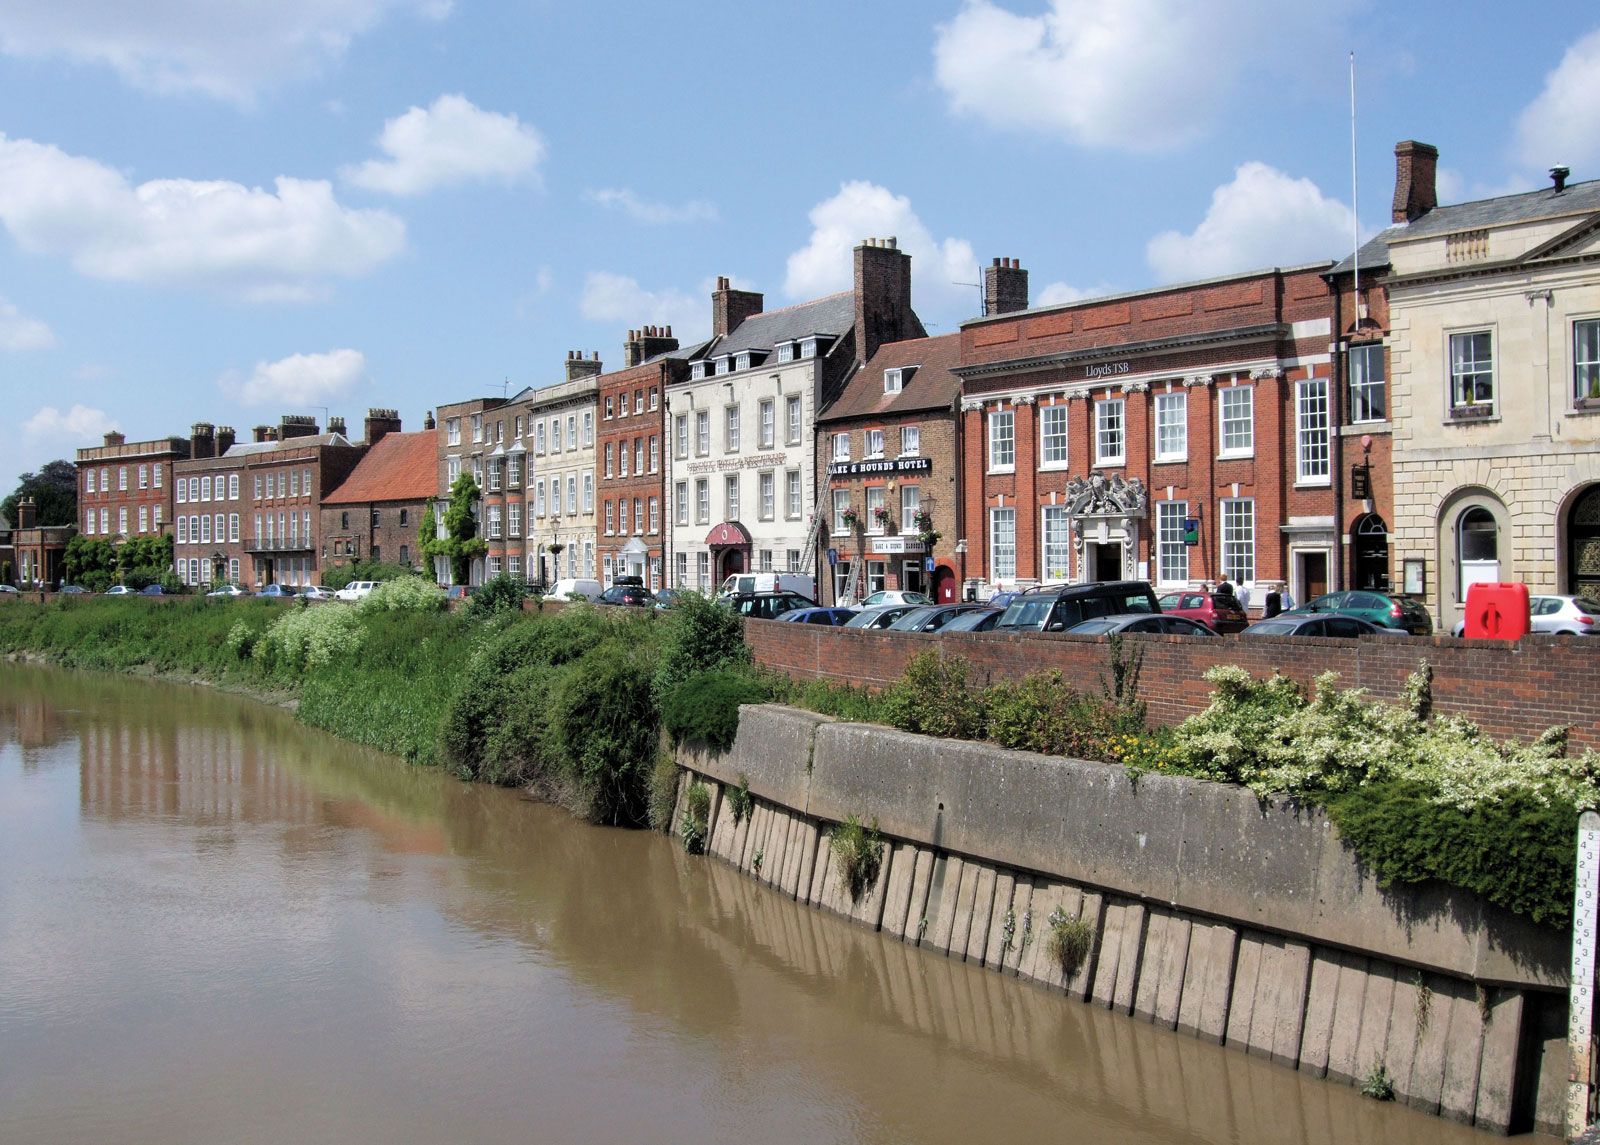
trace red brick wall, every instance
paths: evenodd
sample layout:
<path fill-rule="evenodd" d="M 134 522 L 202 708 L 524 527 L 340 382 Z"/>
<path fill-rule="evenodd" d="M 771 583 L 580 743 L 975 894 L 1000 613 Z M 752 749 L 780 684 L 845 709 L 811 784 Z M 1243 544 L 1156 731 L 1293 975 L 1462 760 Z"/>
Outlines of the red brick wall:
<path fill-rule="evenodd" d="M 1433 666 L 1435 711 L 1468 716 L 1494 736 L 1530 739 L 1552 725 L 1571 724 L 1573 749 L 1600 748 L 1600 725 L 1593 717 L 1592 685 L 1593 651 L 1584 640 L 1537 636 L 1514 644 L 1435 638 L 1431 640 L 1379 638 L 1357 640 L 1226 637 L 1202 641 L 1173 637 L 1132 637 L 1145 653 L 1140 688 L 1154 724 L 1172 724 L 1206 707 L 1210 690 L 1202 674 L 1214 665 L 1237 665 L 1262 678 L 1277 670 L 1309 687 L 1320 672 L 1337 671 L 1342 686 L 1364 686 L 1378 699 L 1398 699 L 1408 675 L 1425 659 Z M 744 629 L 758 663 L 800 679 L 821 679 L 880 688 L 898 679 L 911 656 L 928 649 L 968 659 L 977 683 L 1018 679 L 1033 671 L 1056 668 L 1079 690 L 1096 690 L 1108 663 L 1107 643 L 1101 638 L 986 633 L 933 636 L 751 620 Z"/>

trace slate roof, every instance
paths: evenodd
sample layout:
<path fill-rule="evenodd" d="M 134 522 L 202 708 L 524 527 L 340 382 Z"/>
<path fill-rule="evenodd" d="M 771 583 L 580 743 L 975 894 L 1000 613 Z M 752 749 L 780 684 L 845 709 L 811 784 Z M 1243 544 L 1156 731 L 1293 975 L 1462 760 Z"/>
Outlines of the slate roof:
<path fill-rule="evenodd" d="M 223 457 L 239 457 L 313 446 L 350 446 L 350 441 L 341 433 L 324 433 L 291 438 L 270 442 L 248 442 L 233 444 Z"/>
<path fill-rule="evenodd" d="M 952 409 L 961 383 L 951 370 L 960 360 L 960 334 L 953 333 L 933 337 L 910 339 L 881 346 L 868 363 L 851 377 L 840 396 L 818 419 L 820 424 L 865 417 L 889 416 L 922 411 Z M 917 367 L 899 393 L 884 393 L 884 370 L 895 368 Z"/>
<path fill-rule="evenodd" d="M 397 501 L 423 501 L 436 495 L 438 482 L 437 434 L 431 430 L 406 433 L 391 432 L 380 439 L 367 453 L 338 488 L 323 498 L 323 505 L 358 504 Z"/>
<path fill-rule="evenodd" d="M 1391 226 L 1369 240 L 1359 250 L 1361 268 L 1389 266 L 1388 244 L 1400 238 L 1419 238 L 1550 218 L 1556 218 L 1600 211 L 1600 179 L 1569 185 L 1558 194 L 1552 186 L 1529 192 L 1437 207 L 1410 223 Z M 1352 258 L 1348 257 L 1327 273 L 1333 276 L 1351 271 Z"/>
<path fill-rule="evenodd" d="M 702 348 L 694 357 L 718 357 L 747 350 L 772 351 L 779 343 L 800 340 L 815 333 L 838 338 L 853 326 L 855 306 L 853 291 L 846 291 L 807 302 L 776 310 L 760 312 L 747 318 L 729 335 Z"/>

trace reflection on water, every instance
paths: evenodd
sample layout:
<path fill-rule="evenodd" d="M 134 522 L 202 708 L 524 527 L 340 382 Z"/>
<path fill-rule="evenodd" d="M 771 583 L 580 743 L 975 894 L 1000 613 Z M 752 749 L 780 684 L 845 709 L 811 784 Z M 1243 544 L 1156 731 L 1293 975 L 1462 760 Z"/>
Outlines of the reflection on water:
<path fill-rule="evenodd" d="M 1056 1138 L 1087 1142 L 1481 1142 L 1481 1135 L 958 963 L 929 955 L 799 906 L 658 836 L 588 827 L 507 791 L 468 786 L 329 739 L 262 705 L 200 689 L 0 665 L 0 1142 L 261 1142 L 966 1141 Z"/>

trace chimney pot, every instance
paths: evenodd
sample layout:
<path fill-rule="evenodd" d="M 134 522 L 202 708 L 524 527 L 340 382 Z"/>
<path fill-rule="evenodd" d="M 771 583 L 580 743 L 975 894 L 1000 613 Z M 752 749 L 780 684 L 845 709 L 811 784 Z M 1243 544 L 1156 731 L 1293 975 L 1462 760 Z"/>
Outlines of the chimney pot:
<path fill-rule="evenodd" d="M 1564 190 L 1567 179 L 1570 175 L 1570 167 L 1559 164 L 1550 168 L 1549 173 L 1553 183 L 1554 192 L 1560 193 Z"/>

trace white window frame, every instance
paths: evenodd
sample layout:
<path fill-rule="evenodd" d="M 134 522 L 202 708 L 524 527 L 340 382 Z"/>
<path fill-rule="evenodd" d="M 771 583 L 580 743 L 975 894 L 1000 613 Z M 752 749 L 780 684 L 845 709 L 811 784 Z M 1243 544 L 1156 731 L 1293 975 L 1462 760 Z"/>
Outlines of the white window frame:
<path fill-rule="evenodd" d="M 1040 514 L 1040 578 L 1045 581 L 1062 581 L 1070 579 L 1072 544 L 1068 507 L 1064 504 L 1042 506 Z"/>
<path fill-rule="evenodd" d="M 1296 484 L 1304 486 L 1331 486 L 1331 413 L 1329 405 L 1329 379 L 1325 377 L 1313 377 L 1296 381 L 1295 389 Z"/>
<path fill-rule="evenodd" d="M 709 478 L 702 477 L 695 480 L 695 507 L 697 524 L 709 524 L 711 514 L 710 503 Z"/>
<path fill-rule="evenodd" d="M 1014 582 L 1017 575 L 1017 557 L 1016 508 L 1011 506 L 989 508 L 988 533 L 989 547 L 988 562 L 991 583 Z"/>
<path fill-rule="evenodd" d="M 865 530 L 870 535 L 883 535 L 886 531 L 885 525 L 877 519 L 877 510 L 887 507 L 885 486 L 880 485 L 870 485 L 864 489 L 865 509 Z"/>
<path fill-rule="evenodd" d="M 790 445 L 800 445 L 804 432 L 803 403 L 800 395 L 788 395 L 786 399 L 786 443 Z"/>
<path fill-rule="evenodd" d="M 1062 470 L 1067 468 L 1069 463 L 1069 418 L 1067 405 L 1058 403 L 1036 407 L 1039 426 L 1039 470 Z"/>
<path fill-rule="evenodd" d="M 758 401 L 758 432 L 759 448 L 770 449 L 775 446 L 775 401 L 769 398 Z"/>
<path fill-rule="evenodd" d="M 786 470 L 786 519 L 797 520 L 801 517 L 803 510 L 803 490 L 800 479 L 800 471 L 796 469 Z"/>
<path fill-rule="evenodd" d="M 1488 327 L 1447 332 L 1446 341 L 1448 381 L 1447 399 L 1450 416 L 1460 416 L 1464 410 L 1476 411 L 1487 408 L 1491 417 L 1497 412 L 1498 391 L 1494 328 Z M 1487 340 L 1487 359 L 1475 357 L 1458 362 L 1456 349 L 1468 339 L 1483 338 Z M 1468 400 L 1462 400 L 1462 387 L 1469 379 L 1487 378 L 1487 382 L 1471 381 L 1473 393 Z M 1481 396 L 1481 389 L 1486 384 L 1490 395 L 1485 401 Z"/>
<path fill-rule="evenodd" d="M 741 413 L 739 404 L 730 404 L 725 407 L 725 452 L 733 453 L 741 451 Z"/>
<path fill-rule="evenodd" d="M 1187 392 L 1175 389 L 1154 394 L 1155 446 L 1155 462 L 1181 462 L 1187 460 Z"/>
<path fill-rule="evenodd" d="M 1218 518 L 1220 569 L 1222 576 L 1240 585 L 1255 581 L 1256 568 L 1255 498 L 1241 498 L 1220 499 Z"/>
<path fill-rule="evenodd" d="M 1385 348 L 1381 341 L 1351 345 L 1347 353 L 1347 366 L 1350 419 L 1352 423 L 1387 421 L 1387 394 Z M 1372 367 L 1375 362 L 1377 369 L 1374 379 Z"/>
<path fill-rule="evenodd" d="M 765 521 L 775 520 L 776 476 L 775 471 L 769 470 L 762 470 L 758 476 L 758 511 L 759 519 Z"/>
<path fill-rule="evenodd" d="M 889 368 L 884 370 L 884 394 L 896 394 L 903 391 L 903 374 L 901 368 Z"/>
<path fill-rule="evenodd" d="M 1156 584 L 1182 586 L 1189 582 L 1189 547 L 1184 541 L 1184 523 L 1188 516 L 1188 502 L 1183 500 L 1156 501 Z"/>
<path fill-rule="evenodd" d="M 987 470 L 991 473 L 1010 473 L 1015 471 L 1015 410 L 1011 408 L 991 410 L 986 416 L 987 432 Z"/>
<path fill-rule="evenodd" d="M 864 431 L 864 459 L 878 459 L 884 457 L 885 439 L 884 431 L 880 429 L 869 429 Z"/>
<path fill-rule="evenodd" d="M 843 512 L 851 506 L 850 493 L 848 489 L 833 489 L 831 493 L 831 517 L 830 532 L 836 537 L 848 536 L 850 530 L 847 524 L 843 519 Z"/>
<path fill-rule="evenodd" d="M 695 455 L 701 457 L 710 456 L 710 410 L 700 410 L 696 412 L 695 425 Z"/>
<path fill-rule="evenodd" d="M 1236 384 L 1218 387 L 1218 458 L 1240 458 L 1254 456 L 1254 386 L 1249 384 Z"/>
<path fill-rule="evenodd" d="M 679 526 L 687 526 L 689 522 L 689 501 L 688 482 L 680 481 L 674 485 L 675 524 Z"/>
<path fill-rule="evenodd" d="M 1126 464 L 1127 434 L 1126 401 L 1123 397 L 1101 399 L 1095 402 L 1095 466 L 1120 466 Z"/>
<path fill-rule="evenodd" d="M 834 462 L 848 462 L 851 457 L 850 435 L 846 433 L 834 433 L 831 438 L 832 444 L 831 457 Z"/>

